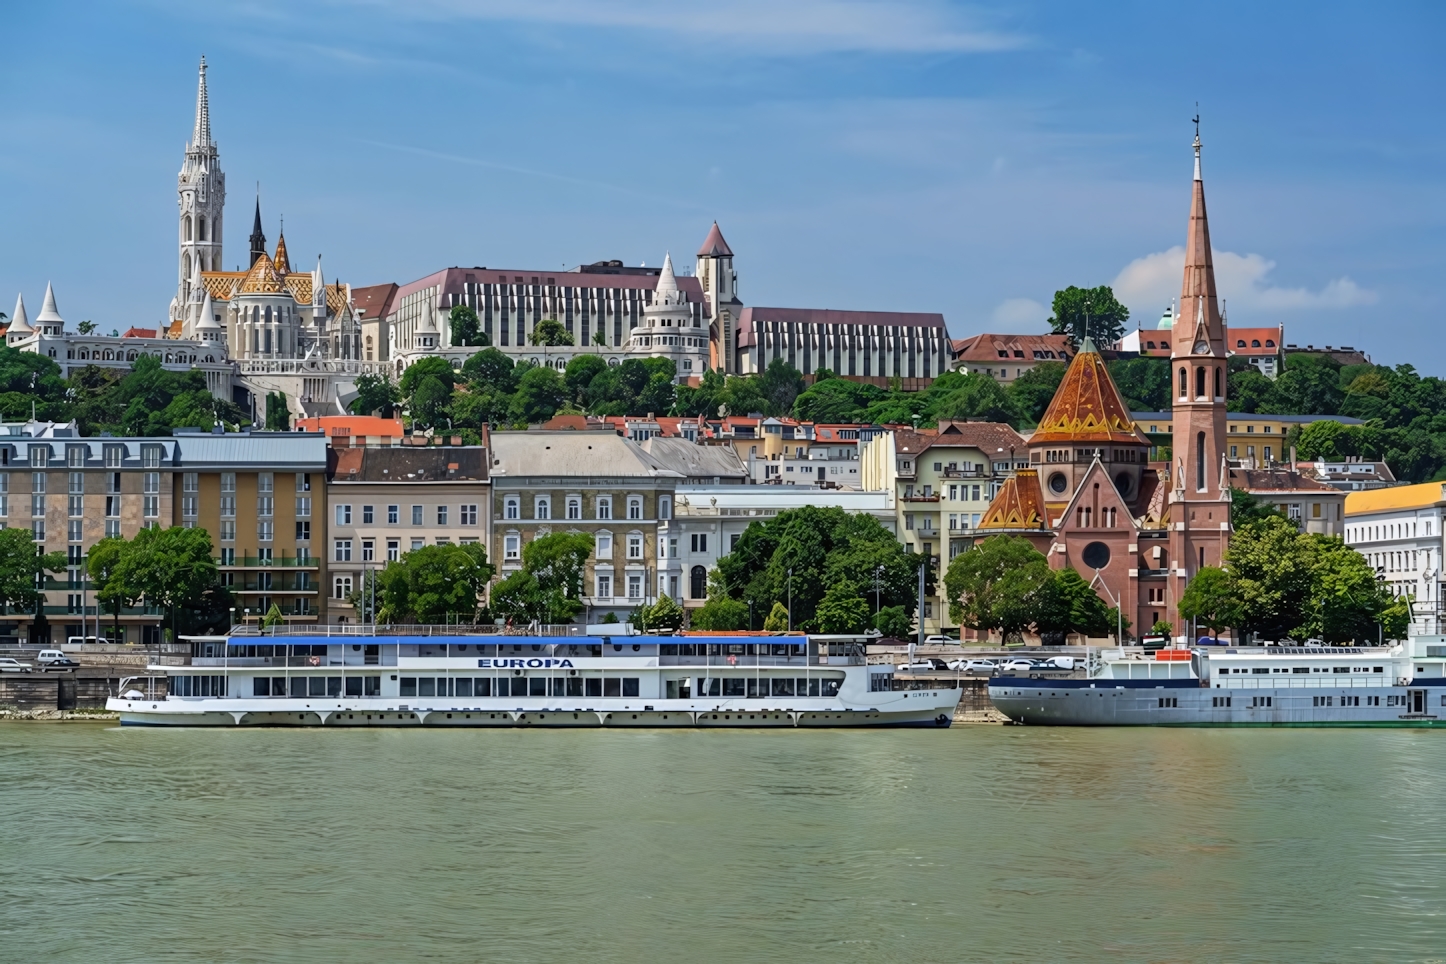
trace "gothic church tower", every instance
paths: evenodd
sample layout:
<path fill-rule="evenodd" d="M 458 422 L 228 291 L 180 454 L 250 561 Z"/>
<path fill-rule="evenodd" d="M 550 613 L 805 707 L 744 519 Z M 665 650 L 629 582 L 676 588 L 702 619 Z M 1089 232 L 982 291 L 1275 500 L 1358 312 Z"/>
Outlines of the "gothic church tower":
<path fill-rule="evenodd" d="M 736 330 L 741 314 L 742 304 L 737 295 L 737 277 L 733 267 L 733 254 L 715 220 L 709 233 L 696 255 L 696 274 L 699 279 L 711 314 L 710 349 L 710 367 L 722 373 L 737 374 Z"/>
<path fill-rule="evenodd" d="M 1220 566 L 1229 540 L 1231 499 L 1225 458 L 1227 369 L 1227 341 L 1218 303 L 1200 163 L 1200 142 L 1197 122 L 1193 192 L 1179 310 L 1174 321 L 1172 340 L 1173 456 L 1169 516 L 1173 568 L 1171 610 L 1176 607 L 1187 583 L 1202 566 Z M 1178 634 L 1188 631 L 1175 610 Z"/>
<path fill-rule="evenodd" d="M 223 208 L 225 197 L 225 178 L 219 164 L 217 147 L 211 135 L 206 74 L 207 66 L 203 56 L 200 63 L 197 101 L 193 134 L 186 147 L 184 163 L 178 178 L 179 234 L 178 289 L 170 314 L 172 321 L 181 320 L 190 301 L 191 287 L 200 271 L 222 271 Z"/>

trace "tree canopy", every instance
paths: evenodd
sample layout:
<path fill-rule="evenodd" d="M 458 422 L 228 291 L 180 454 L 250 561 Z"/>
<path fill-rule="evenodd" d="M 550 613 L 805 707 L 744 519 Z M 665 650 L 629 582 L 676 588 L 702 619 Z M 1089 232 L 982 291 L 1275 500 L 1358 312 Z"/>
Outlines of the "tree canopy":
<path fill-rule="evenodd" d="M 219 592 L 211 535 L 203 528 L 176 527 L 144 528 L 120 546 L 110 576 L 121 588 L 111 592 L 130 600 L 142 600 L 165 611 L 165 624 L 175 633 L 185 628 L 176 621 L 182 612 L 192 618 L 204 611 L 213 612 L 218 604 L 207 604 L 207 595 Z"/>
<path fill-rule="evenodd" d="M 1088 334 L 1098 347 L 1108 347 L 1122 337 L 1129 314 L 1129 309 L 1117 301 L 1110 286 L 1103 285 L 1087 289 L 1071 286 L 1055 292 L 1052 305 L 1052 314 L 1048 321 L 1054 334 L 1069 334 L 1077 345 L 1081 345 Z"/>
<path fill-rule="evenodd" d="M 399 559 L 388 563 L 378 576 L 380 606 L 377 616 L 382 623 L 419 623 L 474 622 L 480 612 L 482 596 L 495 569 L 488 561 L 485 548 L 479 543 L 425 546 L 402 554 Z"/>
<path fill-rule="evenodd" d="M 57 573 L 64 570 L 66 563 L 65 552 L 44 553 L 32 540 L 30 529 L 7 527 L 0 530 L 0 610 L 7 606 L 30 612 L 44 602 L 44 594 L 39 588 L 44 572 Z"/>
<path fill-rule="evenodd" d="M 451 339 L 451 345 L 465 347 L 490 345 L 490 339 L 482 330 L 480 321 L 476 312 L 471 306 L 460 304 L 452 307 L 449 315 Z"/>
<path fill-rule="evenodd" d="M 494 615 L 516 623 L 560 624 L 569 622 L 583 611 L 582 597 L 585 564 L 595 548 L 593 536 L 583 533 L 552 533 L 533 540 L 524 546 L 522 552 L 522 568 L 510 574 L 492 589 L 491 608 Z"/>

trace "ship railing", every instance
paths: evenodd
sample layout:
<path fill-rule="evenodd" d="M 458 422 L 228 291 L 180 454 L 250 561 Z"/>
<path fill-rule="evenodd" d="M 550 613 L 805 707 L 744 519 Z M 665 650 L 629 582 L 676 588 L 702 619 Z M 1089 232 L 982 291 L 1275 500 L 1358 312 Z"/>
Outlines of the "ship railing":
<path fill-rule="evenodd" d="M 303 636 L 339 637 L 402 636 L 581 636 L 585 627 L 571 624 L 538 624 L 503 627 L 486 624 L 461 623 L 457 624 L 331 624 L 279 625 L 261 628 L 254 624 L 239 624 L 232 626 L 229 635 L 236 637 Z"/>
<path fill-rule="evenodd" d="M 1230 689 L 1335 689 L 1376 688 L 1413 685 L 1411 677 L 1393 677 L 1385 673 L 1346 677 L 1287 676 L 1281 675 L 1253 677 L 1243 676 L 1238 679 L 1232 676 L 1228 680 L 1212 678 L 1208 681 L 1209 688 Z"/>

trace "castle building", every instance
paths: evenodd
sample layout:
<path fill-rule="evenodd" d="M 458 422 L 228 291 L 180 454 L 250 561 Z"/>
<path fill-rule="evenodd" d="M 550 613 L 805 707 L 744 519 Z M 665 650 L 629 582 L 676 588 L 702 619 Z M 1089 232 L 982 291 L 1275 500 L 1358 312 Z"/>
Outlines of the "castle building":
<path fill-rule="evenodd" d="M 1177 637 L 1189 631 L 1177 610 L 1186 585 L 1203 566 L 1221 566 L 1230 537 L 1231 479 L 1227 469 L 1226 438 L 1227 339 L 1218 304 L 1200 164 L 1200 140 L 1196 133 L 1193 188 L 1180 305 L 1172 330 L 1173 452 L 1171 463 L 1148 462 L 1152 443 L 1124 403 L 1091 339 L 1086 338 L 1029 442 L 1029 468 L 1016 471 L 1001 487 L 974 535 L 1010 534 L 1026 538 L 1047 555 L 1053 568 L 1073 567 L 1112 605 L 1118 605 L 1138 634 L 1161 622 L 1170 622 Z M 1270 480 L 1255 479 L 1252 485 L 1268 485 Z"/>

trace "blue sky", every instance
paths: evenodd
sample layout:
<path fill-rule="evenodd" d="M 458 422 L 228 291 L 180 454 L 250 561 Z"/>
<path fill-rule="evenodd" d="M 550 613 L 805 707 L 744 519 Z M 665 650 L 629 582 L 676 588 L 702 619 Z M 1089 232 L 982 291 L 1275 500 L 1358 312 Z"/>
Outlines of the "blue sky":
<path fill-rule="evenodd" d="M 1432 3 L 1034 3 L 956 4 L 926 0 L 713 0 L 709 3 L 594 0 L 350 0 L 187 4 L 120 0 L 102 4 L 5 4 L 0 84 L 0 308 L 8 312 L 20 290 L 33 316 L 50 279 L 68 322 L 91 318 L 106 329 L 156 323 L 176 288 L 175 179 L 193 118 L 196 60 L 209 59 L 213 130 L 228 179 L 226 261 L 243 261 L 257 180 L 270 241 L 283 214 L 294 264 L 322 255 L 327 274 L 358 285 L 410 280 L 449 264 L 545 269 L 609 258 L 657 264 L 668 249 L 687 263 L 716 218 L 734 250 L 743 301 L 756 305 L 943 311 L 956 338 L 984 331 L 1040 331 L 1057 287 L 1110 283 L 1148 327 L 1177 290 L 1189 199 L 1191 116 L 1200 102 L 1206 184 L 1220 285 L 1234 326 L 1286 324 L 1289 342 L 1363 346 L 1376 361 L 1446 375 L 1436 343 L 1446 254 L 1444 9 Z"/>

